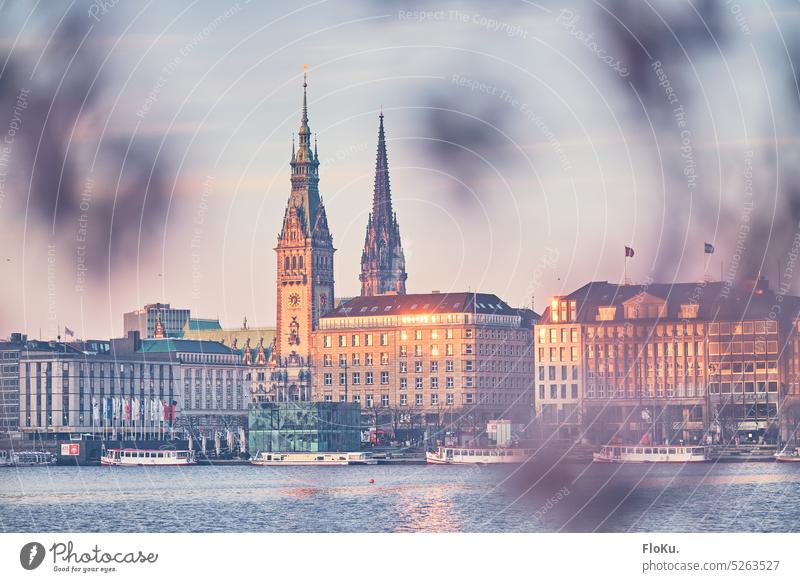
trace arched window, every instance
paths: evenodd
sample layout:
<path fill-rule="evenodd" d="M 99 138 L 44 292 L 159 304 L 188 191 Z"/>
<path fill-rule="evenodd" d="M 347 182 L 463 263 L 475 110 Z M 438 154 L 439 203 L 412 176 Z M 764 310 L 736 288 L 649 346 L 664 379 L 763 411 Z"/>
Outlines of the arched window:
<path fill-rule="evenodd" d="M 284 268 L 285 270 L 289 270 L 290 266 L 290 260 L 288 256 L 286 256 L 284 262 Z"/>
<path fill-rule="evenodd" d="M 298 263 L 299 269 L 303 269 L 303 255 L 299 256 L 299 261 Z"/>
<path fill-rule="evenodd" d="M 297 268 L 297 258 L 296 256 L 292 256 L 291 263 L 291 267 L 293 270 Z"/>

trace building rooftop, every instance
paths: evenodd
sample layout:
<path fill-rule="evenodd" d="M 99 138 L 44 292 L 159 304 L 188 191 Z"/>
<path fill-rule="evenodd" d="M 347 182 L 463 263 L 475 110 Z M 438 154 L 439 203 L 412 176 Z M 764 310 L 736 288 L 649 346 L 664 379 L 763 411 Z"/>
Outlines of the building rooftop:
<path fill-rule="evenodd" d="M 371 296 L 360 296 L 352 298 L 346 303 L 325 314 L 322 318 L 351 317 L 378 315 L 409 315 L 443 313 L 475 313 L 520 316 L 519 310 L 511 307 L 494 294 L 466 292 L 450 293 L 407 294 L 403 295 L 392 294 Z"/>
<path fill-rule="evenodd" d="M 222 330 L 222 327 L 218 319 L 189 318 L 184 327 L 184 332 L 189 331 L 199 331 Z"/>
<path fill-rule="evenodd" d="M 718 281 L 714 282 L 662 283 L 618 285 L 602 281 L 591 282 L 566 295 L 553 298 L 576 301 L 576 321 L 586 323 L 598 321 L 598 308 L 618 306 L 612 321 L 625 320 L 624 304 L 638 300 L 642 302 L 663 300 L 666 309 L 657 317 L 650 319 L 682 319 L 683 305 L 697 305 L 696 319 L 705 320 L 723 320 L 732 321 L 749 319 L 770 318 L 771 312 L 773 318 L 786 319 L 797 318 L 800 310 L 800 298 L 788 295 L 781 295 L 770 289 L 767 280 L 762 279 L 733 285 Z M 541 323 L 551 322 L 551 310 L 549 306 L 542 314 Z M 636 319 L 648 319 L 642 315 Z"/>
<path fill-rule="evenodd" d="M 164 338 L 162 339 L 145 339 L 141 341 L 141 351 L 145 353 L 161 353 L 170 352 L 193 353 L 216 354 L 231 354 L 239 352 L 219 342 L 207 340 L 192 339 Z"/>

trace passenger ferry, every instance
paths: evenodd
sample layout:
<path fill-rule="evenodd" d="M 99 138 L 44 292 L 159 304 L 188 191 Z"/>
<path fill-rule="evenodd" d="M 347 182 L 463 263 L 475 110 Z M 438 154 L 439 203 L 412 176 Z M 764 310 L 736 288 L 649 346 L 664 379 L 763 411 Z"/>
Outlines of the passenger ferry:
<path fill-rule="evenodd" d="M 259 452 L 251 460 L 251 464 L 259 466 L 310 466 L 321 465 L 325 466 L 360 465 L 375 465 L 378 461 L 366 453 L 360 452 Z"/>
<path fill-rule="evenodd" d="M 520 464 L 526 462 L 535 454 L 535 449 L 487 448 L 444 447 L 439 446 L 436 452 L 426 452 L 426 459 L 428 464 Z"/>
<path fill-rule="evenodd" d="M 37 466 L 50 465 L 55 463 L 55 457 L 52 453 L 43 451 L 16 451 L 11 453 L 11 464 L 18 467 L 23 466 Z"/>
<path fill-rule="evenodd" d="M 641 446 L 607 445 L 600 448 L 600 452 L 593 453 L 593 460 L 597 462 L 620 463 L 674 463 L 701 462 L 709 460 L 706 448 L 701 446 Z"/>
<path fill-rule="evenodd" d="M 156 450 L 134 449 L 120 449 L 107 449 L 105 453 L 101 458 L 101 465 L 108 466 L 165 466 L 188 465 L 196 464 L 194 451 L 190 450 Z"/>

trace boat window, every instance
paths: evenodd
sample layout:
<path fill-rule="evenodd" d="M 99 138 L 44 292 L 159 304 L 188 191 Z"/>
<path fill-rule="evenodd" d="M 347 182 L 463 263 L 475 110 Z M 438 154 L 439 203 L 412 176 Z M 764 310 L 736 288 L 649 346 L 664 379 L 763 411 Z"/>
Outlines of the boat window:
<path fill-rule="evenodd" d="M 613 450 L 613 452 L 615 455 L 619 455 L 620 453 L 620 449 L 616 447 Z"/>
<path fill-rule="evenodd" d="M 670 455 L 676 454 L 676 449 L 672 448 L 668 449 L 668 454 L 672 454 Z"/>
<path fill-rule="evenodd" d="M 693 454 L 704 454 L 704 449 L 702 448 L 695 448 L 692 450 Z"/>
<path fill-rule="evenodd" d="M 643 449 L 641 448 L 636 448 L 635 450 L 636 454 L 641 454 L 643 453 Z"/>

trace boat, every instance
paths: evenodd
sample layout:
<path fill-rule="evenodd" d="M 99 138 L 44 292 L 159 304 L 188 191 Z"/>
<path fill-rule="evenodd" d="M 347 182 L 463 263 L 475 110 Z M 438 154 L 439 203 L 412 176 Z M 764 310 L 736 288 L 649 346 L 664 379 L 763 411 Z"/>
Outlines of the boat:
<path fill-rule="evenodd" d="M 16 451 L 11 453 L 11 464 L 18 467 L 23 466 L 40 466 L 55 464 L 55 457 L 52 453 L 44 451 Z"/>
<path fill-rule="evenodd" d="M 676 463 L 699 462 L 707 461 L 709 457 L 706 447 L 700 446 L 677 446 L 667 445 L 663 446 L 625 445 L 606 445 L 598 452 L 593 453 L 594 462 L 617 463 Z"/>
<path fill-rule="evenodd" d="M 536 452 L 532 449 L 519 449 L 498 447 L 494 448 L 477 448 L 440 446 L 435 452 L 426 451 L 426 460 L 428 464 L 464 464 L 468 465 L 487 464 L 521 464 L 530 459 Z"/>
<path fill-rule="evenodd" d="M 777 462 L 800 462 L 800 454 L 797 449 L 787 449 L 785 446 L 784 449 L 774 454 L 774 457 Z"/>
<path fill-rule="evenodd" d="M 12 463 L 7 451 L 5 450 L 0 450 L 0 467 L 6 466 L 10 466 Z"/>
<path fill-rule="evenodd" d="M 196 462 L 194 451 L 190 450 L 169 450 L 147 449 L 131 449 L 109 448 L 101 458 L 101 465 L 108 466 L 167 466 L 194 465 Z"/>
<path fill-rule="evenodd" d="M 375 465 L 378 461 L 366 453 L 360 452 L 259 452 L 250 460 L 251 464 L 259 466 L 313 466 L 317 465 L 326 466 L 361 465 Z"/>

